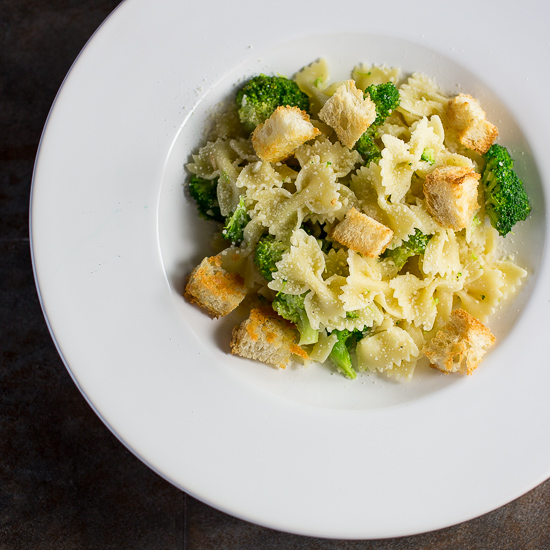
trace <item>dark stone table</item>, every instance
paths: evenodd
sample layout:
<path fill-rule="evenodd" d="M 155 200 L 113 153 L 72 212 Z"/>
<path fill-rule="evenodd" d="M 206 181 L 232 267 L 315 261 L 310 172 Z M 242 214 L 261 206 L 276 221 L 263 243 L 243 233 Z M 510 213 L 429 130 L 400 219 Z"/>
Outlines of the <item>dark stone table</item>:
<path fill-rule="evenodd" d="M 41 132 L 54 96 L 77 54 L 100 23 L 115 9 L 118 0 L 0 0 L 0 178 L 0 248 L 1 252 L 0 273 L 0 550 L 93 549 L 103 550 L 250 549 L 471 549 L 550 549 L 550 481 L 504 507 L 475 520 L 440 531 L 407 538 L 375 541 L 334 541 L 291 535 L 252 525 L 215 510 L 182 493 L 152 472 L 127 450 L 97 418 L 74 385 L 56 351 L 43 318 L 33 280 L 29 248 L 28 207 L 33 164 Z"/>

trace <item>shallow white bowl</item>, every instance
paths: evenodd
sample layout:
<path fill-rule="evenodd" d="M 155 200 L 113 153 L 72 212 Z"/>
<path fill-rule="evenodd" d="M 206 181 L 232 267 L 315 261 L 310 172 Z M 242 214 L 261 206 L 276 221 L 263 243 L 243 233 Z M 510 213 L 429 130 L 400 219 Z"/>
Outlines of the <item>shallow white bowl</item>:
<path fill-rule="evenodd" d="M 36 163 L 31 206 L 31 232 L 35 273 L 44 311 L 56 345 L 78 387 L 108 426 L 140 458 L 172 483 L 211 505 L 244 519 L 290 532 L 334 538 L 377 538 L 419 533 L 467 520 L 511 501 L 550 476 L 550 442 L 546 436 L 550 405 L 546 395 L 550 380 L 545 343 L 549 305 L 546 208 L 549 170 L 542 162 L 549 115 L 538 107 L 550 78 L 540 69 L 548 44 L 509 43 L 503 37 L 515 27 L 503 8 L 488 27 L 489 7 L 466 1 L 449 26 L 445 6 L 425 1 L 414 11 L 406 1 L 379 6 L 374 20 L 364 2 L 343 2 L 337 14 L 328 0 L 309 5 L 283 2 L 277 12 L 268 14 L 251 0 L 218 6 L 185 4 L 176 1 L 126 0 L 102 26 L 79 57 L 59 93 L 47 123 Z M 321 55 L 328 59 L 336 79 L 345 77 L 357 61 L 383 63 L 430 74 L 449 92 L 466 91 L 479 98 L 500 131 L 500 141 L 509 147 L 535 206 L 531 217 L 508 242 L 531 275 L 519 294 L 490 323 L 500 341 L 473 377 L 446 377 L 425 368 L 410 384 L 399 384 L 375 375 L 361 375 L 353 383 L 320 365 L 279 371 L 227 354 L 231 319 L 213 321 L 180 298 L 181 279 L 208 251 L 210 226 L 199 219 L 183 193 L 184 164 L 200 143 L 211 112 L 246 77 L 259 72 L 290 74 Z M 529 35 L 542 32 L 543 3 L 531 13 Z M 510 58 L 520 57 L 511 80 Z M 463 39 L 464 24 L 476 41 Z"/>

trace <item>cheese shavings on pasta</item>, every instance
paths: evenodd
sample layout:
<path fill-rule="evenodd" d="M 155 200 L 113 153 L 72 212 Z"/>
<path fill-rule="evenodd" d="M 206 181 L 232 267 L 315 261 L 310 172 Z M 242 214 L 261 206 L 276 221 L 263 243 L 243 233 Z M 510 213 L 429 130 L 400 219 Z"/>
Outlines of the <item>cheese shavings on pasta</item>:
<path fill-rule="evenodd" d="M 241 120 L 261 97 L 261 121 L 249 137 L 237 123 L 232 132 L 215 136 L 195 153 L 187 167 L 192 176 L 188 187 L 203 217 L 225 221 L 215 259 L 201 265 L 216 265 L 216 270 L 193 271 L 185 295 L 211 312 L 211 301 L 221 302 L 219 310 L 234 309 L 240 303 L 252 304 L 251 317 L 233 331 L 232 352 L 282 367 L 292 361 L 328 360 L 350 379 L 360 370 L 410 380 L 418 360 L 427 355 L 431 364 L 444 372 L 471 372 L 495 338 L 483 323 L 515 293 L 528 272 L 498 252 L 499 235 L 486 219 L 482 186 L 475 191 L 485 161 L 482 155 L 461 145 L 447 115 L 450 97 L 428 75 L 416 73 L 403 78 L 400 68 L 363 64 L 354 67 L 347 81 L 331 82 L 328 62 L 322 58 L 298 72 L 292 80 L 282 79 L 286 95 L 274 105 L 275 114 L 267 112 L 266 89 L 280 85 L 261 74 L 238 93 Z M 277 162 L 267 162 L 264 147 L 273 147 L 287 156 Z M 235 280 L 239 294 L 226 284 L 223 295 L 215 287 L 222 280 Z M 292 126 L 299 112 L 300 128 Z M 337 137 L 346 135 L 346 146 Z M 364 134 L 357 140 L 357 128 Z"/>

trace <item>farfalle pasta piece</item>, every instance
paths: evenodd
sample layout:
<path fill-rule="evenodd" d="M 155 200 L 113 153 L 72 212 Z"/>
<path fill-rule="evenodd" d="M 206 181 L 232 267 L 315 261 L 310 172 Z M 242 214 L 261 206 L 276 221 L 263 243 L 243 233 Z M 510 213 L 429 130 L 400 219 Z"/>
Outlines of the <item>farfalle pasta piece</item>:
<path fill-rule="evenodd" d="M 321 58 L 303 68 L 295 75 L 294 79 L 298 85 L 302 92 L 306 93 L 310 98 L 310 112 L 316 116 L 330 96 L 323 91 L 329 83 L 330 75 L 330 71 L 326 59 Z"/>
<path fill-rule="evenodd" d="M 326 286 L 322 276 L 325 269 L 325 256 L 314 236 L 309 235 L 302 229 L 297 229 L 293 233 L 290 241 L 291 245 L 289 249 L 277 264 L 278 271 L 273 274 L 273 280 L 267 285 L 273 290 L 297 295 L 310 291 L 324 293 Z"/>
<path fill-rule="evenodd" d="M 268 228 L 269 232 L 281 241 L 287 240 L 294 230 L 300 227 L 304 217 L 304 213 L 302 209 L 303 204 L 301 200 L 296 200 L 292 193 L 285 189 L 281 188 L 264 189 L 255 194 L 256 203 L 252 212 L 252 218 L 258 220 L 264 227 Z"/>
<path fill-rule="evenodd" d="M 401 101 L 398 110 L 405 115 L 414 116 L 409 119 L 410 123 L 414 122 L 414 117 L 422 117 L 435 115 L 442 116 L 445 112 L 447 106 L 448 98 L 443 94 L 434 80 L 424 74 L 418 73 L 414 73 L 400 88 L 400 95 Z"/>
<path fill-rule="evenodd" d="M 378 164 L 372 163 L 368 166 L 363 166 L 351 175 L 350 188 L 355 195 L 359 203 L 361 211 L 385 225 L 389 225 L 387 222 L 387 217 L 384 211 L 378 204 L 379 190 L 382 190 L 383 196 L 383 188 L 381 183 L 380 168 Z"/>
<path fill-rule="evenodd" d="M 319 157 L 313 157 L 310 162 L 305 166 L 301 170 L 295 184 L 297 192 L 295 197 L 311 212 L 315 214 L 326 214 L 335 212 L 342 206 L 340 201 L 339 186 L 336 180 L 336 176 L 331 168 L 325 164 L 321 163 Z"/>
<path fill-rule="evenodd" d="M 322 325 L 330 331 L 336 328 L 334 322 L 342 321 L 346 319 L 346 312 L 343 304 L 340 300 L 341 288 L 345 281 L 344 277 L 337 275 L 333 275 L 321 284 L 316 285 L 315 289 L 308 293 L 304 301 L 305 309 L 312 328 L 318 331 Z"/>
<path fill-rule="evenodd" d="M 438 228 L 437 224 L 425 209 L 423 201 L 417 200 L 415 205 L 403 203 L 395 204 L 388 202 L 382 182 L 381 169 L 379 165 L 372 163 L 368 166 L 362 167 L 352 176 L 350 186 L 358 198 L 361 209 L 371 217 L 389 227 L 395 233 L 388 248 L 394 248 L 398 246 L 418 229 L 425 234 L 433 234 Z"/>
<path fill-rule="evenodd" d="M 352 71 L 352 77 L 355 82 L 357 87 L 363 91 L 365 91 L 368 86 L 382 84 L 388 82 L 396 83 L 399 77 L 400 69 L 396 67 L 388 67 L 384 65 L 367 65 L 362 63 L 355 66 Z"/>
<path fill-rule="evenodd" d="M 314 158 L 318 158 L 317 162 L 331 167 L 338 179 L 347 175 L 352 171 L 354 167 L 362 161 L 361 155 L 356 151 L 342 145 L 338 142 L 333 143 L 326 138 L 322 137 L 300 147 L 295 152 L 295 156 L 302 167 L 306 166 L 308 163 L 315 162 Z"/>
<path fill-rule="evenodd" d="M 528 272 L 510 260 L 504 260 L 497 263 L 496 267 L 502 273 L 504 278 L 502 287 L 500 289 L 502 295 L 501 300 L 505 300 L 510 296 L 516 292 L 518 287 L 522 284 L 522 279 L 527 276 Z"/>
<path fill-rule="evenodd" d="M 364 370 L 384 372 L 399 368 L 403 362 L 407 363 L 419 356 L 420 352 L 415 342 L 408 332 L 396 326 L 392 326 L 383 331 L 377 332 L 372 335 L 368 335 L 359 342 L 356 350 L 359 370 Z M 407 365 L 408 369 L 410 369 L 410 365 Z"/>
<path fill-rule="evenodd" d="M 394 291 L 394 295 L 403 311 L 402 318 L 416 326 L 422 326 L 424 330 L 428 331 L 432 329 L 438 312 L 438 298 L 435 293 L 440 289 L 446 292 L 456 292 L 462 288 L 463 282 L 461 277 L 442 278 L 440 277 L 421 279 L 412 274 L 406 274 L 397 276 L 390 281 L 390 286 Z"/>
<path fill-rule="evenodd" d="M 411 126 L 411 137 L 409 143 L 409 151 L 415 158 L 415 173 L 425 178 L 428 173 L 433 170 L 433 165 L 438 163 L 439 158 L 442 152 L 445 148 L 444 144 L 445 136 L 443 125 L 439 116 L 433 114 L 432 118 L 424 117 Z"/>
<path fill-rule="evenodd" d="M 310 293 L 305 298 L 305 308 L 312 327 L 317 329 L 322 325 L 329 331 L 346 329 L 351 331 L 377 325 L 383 320 L 383 314 L 375 304 L 352 310 L 352 314 L 348 315 L 345 305 L 341 299 L 343 287 L 346 283 L 346 278 L 334 274 L 325 281 L 325 288 L 322 292 Z"/>
<path fill-rule="evenodd" d="M 240 193 L 236 186 L 236 182 L 241 169 L 235 166 L 236 162 L 241 160 L 239 156 L 231 145 L 229 140 L 220 138 L 213 142 L 209 142 L 199 150 L 198 154 L 192 156 L 194 161 L 186 166 L 190 172 L 200 177 L 207 179 L 213 179 L 218 178 L 217 194 L 220 211 L 223 216 L 228 216 L 235 210 L 239 202 Z"/>
<path fill-rule="evenodd" d="M 348 256 L 349 274 L 346 279 L 346 283 L 342 288 L 341 300 L 348 311 L 358 310 L 367 307 L 374 303 L 376 297 L 380 294 L 384 294 L 390 291 L 388 281 L 383 281 L 379 262 L 373 258 L 364 257 L 354 251 L 349 251 Z"/>
<path fill-rule="evenodd" d="M 253 216 L 257 216 L 271 234 L 275 235 L 280 240 L 287 240 L 292 232 L 300 226 L 307 212 L 320 215 L 335 215 L 342 207 L 339 191 L 340 187 L 331 168 L 318 162 L 318 157 L 314 157 L 314 162 L 306 165 L 300 172 L 295 182 L 296 192 L 292 193 L 284 188 L 276 188 L 261 190 L 255 193 L 254 197 L 257 201 L 253 211 Z"/>
<path fill-rule="evenodd" d="M 438 275 L 445 276 L 460 273 L 463 269 L 460 258 L 460 249 L 454 232 L 449 230 L 440 230 L 431 238 L 426 247 L 423 258 L 422 265 L 422 272 L 428 275 Z"/>
<path fill-rule="evenodd" d="M 387 135 L 383 135 L 382 139 L 384 146 L 380 163 L 380 173 L 382 180 L 382 184 L 385 189 L 385 194 L 389 196 L 392 203 L 400 203 L 404 198 L 411 185 L 411 179 L 416 167 L 416 160 L 414 155 L 410 151 L 409 145 L 395 136 Z"/>
<path fill-rule="evenodd" d="M 457 292 L 457 296 L 460 300 L 462 308 L 481 321 L 485 321 L 496 309 L 500 301 L 504 296 L 502 290 L 504 286 L 505 280 L 503 272 L 496 268 L 485 265 L 476 279 L 466 282 L 463 289 Z"/>
<path fill-rule="evenodd" d="M 246 194 L 247 198 L 255 200 L 259 192 L 266 189 L 281 188 L 283 184 L 283 179 L 279 173 L 275 170 L 271 163 L 259 161 L 245 166 L 240 173 L 236 181 L 236 186 L 240 189 L 244 189 Z"/>
<path fill-rule="evenodd" d="M 248 162 L 255 162 L 259 160 L 251 142 L 249 139 L 241 138 L 235 138 L 229 140 L 229 145 L 235 152 L 240 160 Z"/>
<path fill-rule="evenodd" d="M 455 152 L 453 152 L 447 149 L 442 149 L 439 153 L 436 158 L 435 163 L 432 169 L 449 166 L 468 168 L 472 171 L 476 171 L 476 166 L 472 159 L 468 157 Z"/>

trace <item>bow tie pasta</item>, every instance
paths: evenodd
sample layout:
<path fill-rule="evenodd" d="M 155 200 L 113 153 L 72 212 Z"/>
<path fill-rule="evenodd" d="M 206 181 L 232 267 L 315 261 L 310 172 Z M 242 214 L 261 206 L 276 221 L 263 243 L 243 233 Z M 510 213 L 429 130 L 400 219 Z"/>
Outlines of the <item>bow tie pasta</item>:
<path fill-rule="evenodd" d="M 217 126 L 226 129 L 199 148 L 188 165 L 188 189 L 201 217 L 218 225 L 217 253 L 205 258 L 188 279 L 184 295 L 214 317 L 226 315 L 239 306 L 251 310 L 248 319 L 235 327 L 230 345 L 232 353 L 283 368 L 291 361 L 331 361 L 337 370 L 352 380 L 362 370 L 410 380 L 419 359 L 427 357 L 432 367 L 444 372 L 472 373 L 495 339 L 485 322 L 515 292 L 528 272 L 498 252 L 498 242 L 519 222 L 526 220 L 531 210 L 528 197 L 506 148 L 496 143 L 498 132 L 474 97 L 464 93 L 449 97 L 428 75 L 416 73 L 402 79 L 400 69 L 361 64 L 352 69 L 350 80 L 331 82 L 328 62 L 322 58 L 302 69 L 292 79 L 262 75 L 251 78 L 237 91 L 232 113 Z"/>

